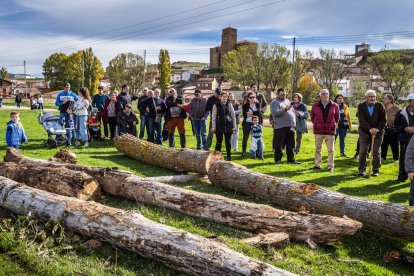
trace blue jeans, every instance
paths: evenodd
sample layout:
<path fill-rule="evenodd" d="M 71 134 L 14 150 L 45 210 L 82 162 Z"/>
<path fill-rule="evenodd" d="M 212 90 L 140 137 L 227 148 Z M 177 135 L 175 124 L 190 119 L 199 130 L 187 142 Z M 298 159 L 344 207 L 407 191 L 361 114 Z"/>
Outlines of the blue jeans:
<path fill-rule="evenodd" d="M 206 120 L 199 120 L 196 119 L 192 120 L 193 127 L 195 134 L 197 142 L 197 149 L 201 149 L 203 147 L 201 146 L 206 147 L 207 142 L 206 131 Z"/>
<path fill-rule="evenodd" d="M 88 116 L 86 115 L 79 115 L 77 116 L 76 117 L 76 122 L 77 138 L 78 140 L 82 140 L 84 142 L 88 141 L 87 122 Z"/>
<path fill-rule="evenodd" d="M 145 128 L 147 125 L 147 115 L 140 115 L 140 126 L 139 139 L 143 139 L 145 132 Z M 146 134 L 149 135 L 149 133 Z"/>
<path fill-rule="evenodd" d="M 339 134 L 340 146 L 340 153 L 341 155 L 345 154 L 345 140 L 347 133 L 347 129 L 338 127 L 336 130 L 335 141 L 337 137 Z"/>
<path fill-rule="evenodd" d="M 409 200 L 409 206 L 414 206 L 414 180 L 411 180 L 410 185 Z"/>
<path fill-rule="evenodd" d="M 66 129 L 66 144 L 69 146 L 73 144 L 74 140 L 76 140 L 76 130 L 74 129 Z"/>
<path fill-rule="evenodd" d="M 59 115 L 59 119 L 58 123 L 63 126 L 63 118 L 65 117 L 66 113 L 60 113 Z"/>
<path fill-rule="evenodd" d="M 147 117 L 146 120 L 147 133 L 148 137 L 148 141 L 154 143 L 155 141 L 155 137 L 154 139 L 155 132 L 154 134 L 155 128 L 154 124 L 155 122 L 155 118 Z"/>

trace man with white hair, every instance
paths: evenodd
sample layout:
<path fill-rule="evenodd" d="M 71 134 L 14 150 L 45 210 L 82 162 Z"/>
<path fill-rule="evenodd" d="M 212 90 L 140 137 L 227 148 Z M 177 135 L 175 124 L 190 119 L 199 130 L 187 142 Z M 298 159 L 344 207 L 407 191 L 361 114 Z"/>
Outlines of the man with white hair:
<path fill-rule="evenodd" d="M 340 114 L 338 105 L 329 99 L 329 90 L 325 89 L 321 89 L 319 93 L 320 101 L 316 102 L 312 107 L 311 112 L 311 120 L 313 124 L 313 130 L 315 137 L 315 145 L 314 170 L 321 170 L 322 156 L 322 144 L 324 140 L 328 150 L 328 162 L 327 166 L 329 171 L 333 173 L 334 171 L 334 143 L 336 131 L 336 126 L 340 118 Z"/>
<path fill-rule="evenodd" d="M 381 166 L 381 146 L 384 134 L 384 129 L 387 120 L 385 108 L 382 103 L 376 101 L 376 92 L 373 90 L 367 90 L 365 97 L 366 101 L 358 105 L 359 133 L 359 144 L 360 148 L 359 155 L 359 175 L 362 176 L 366 175 L 366 162 L 368 151 L 368 147 L 370 146 L 372 137 L 374 137 L 374 142 L 371 146 L 371 150 L 373 155 L 373 161 L 372 159 L 373 169 L 372 167 L 373 176 L 379 176 L 379 170 Z"/>
<path fill-rule="evenodd" d="M 400 143 L 400 153 L 399 166 L 399 170 L 398 181 L 407 181 L 407 173 L 405 169 L 405 158 L 407 150 L 408 145 L 410 142 L 411 138 L 414 133 L 414 93 L 410 93 L 407 98 L 408 102 L 408 106 L 404 108 L 397 113 L 395 117 L 394 126 L 397 131 L 398 135 L 398 139 Z"/>

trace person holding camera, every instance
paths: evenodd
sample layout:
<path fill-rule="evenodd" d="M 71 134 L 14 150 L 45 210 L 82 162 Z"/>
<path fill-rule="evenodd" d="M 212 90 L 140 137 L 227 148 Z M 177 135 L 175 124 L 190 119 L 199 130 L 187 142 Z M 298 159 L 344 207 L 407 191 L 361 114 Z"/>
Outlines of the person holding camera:
<path fill-rule="evenodd" d="M 335 142 L 337 138 L 339 135 L 340 145 L 340 156 L 348 158 L 348 157 L 345 153 L 345 140 L 347 133 L 347 132 L 351 130 L 352 124 L 349 109 L 349 107 L 345 104 L 343 95 L 339 94 L 335 97 L 334 103 L 335 102 L 338 106 L 340 115 L 337 127 L 336 129 L 335 140 Z"/>
<path fill-rule="evenodd" d="M 181 148 L 186 148 L 185 125 L 185 118 L 187 118 L 187 114 L 184 108 L 184 104 L 182 98 L 177 96 L 177 92 L 173 87 L 170 90 L 171 95 L 166 99 L 165 103 L 167 108 L 166 113 L 166 118 L 168 130 L 168 138 L 170 148 L 175 146 L 174 136 L 175 128 L 177 128 L 180 136 L 180 142 Z"/>
<path fill-rule="evenodd" d="M 227 161 L 231 161 L 231 137 L 236 127 L 236 118 L 233 106 L 228 100 L 229 96 L 227 92 L 221 92 L 219 99 L 220 101 L 213 106 L 212 111 L 212 127 L 211 131 L 216 134 L 216 142 L 215 151 L 221 151 L 223 136 L 225 137 L 225 144 L 227 157 Z"/>
<path fill-rule="evenodd" d="M 286 92 L 282 87 L 277 90 L 277 97 L 271 102 L 270 107 L 271 115 L 273 119 L 274 137 L 274 160 L 276 164 L 280 164 L 283 156 L 282 148 L 286 148 L 287 160 L 287 164 L 300 164 L 300 162 L 296 161 L 294 155 L 295 139 L 296 117 L 292 103 L 286 97 Z"/>

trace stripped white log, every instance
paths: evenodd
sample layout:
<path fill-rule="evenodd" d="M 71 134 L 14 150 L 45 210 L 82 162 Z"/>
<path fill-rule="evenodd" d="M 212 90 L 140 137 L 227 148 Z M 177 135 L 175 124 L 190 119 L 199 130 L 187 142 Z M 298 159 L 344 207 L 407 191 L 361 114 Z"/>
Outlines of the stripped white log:
<path fill-rule="evenodd" d="M 95 238 L 137 253 L 142 256 L 159 260 L 167 266 L 181 272 L 196 275 L 294 275 L 287 271 L 253 259 L 232 250 L 220 243 L 177 229 L 151 221 L 138 213 L 109 207 L 93 202 L 80 200 L 75 198 L 61 196 L 29 187 L 4 177 L 0 177 L 0 206 L 18 214 L 26 215 L 30 214 L 39 219 L 45 220 L 60 221 L 65 228 L 81 233 L 86 236 Z"/>

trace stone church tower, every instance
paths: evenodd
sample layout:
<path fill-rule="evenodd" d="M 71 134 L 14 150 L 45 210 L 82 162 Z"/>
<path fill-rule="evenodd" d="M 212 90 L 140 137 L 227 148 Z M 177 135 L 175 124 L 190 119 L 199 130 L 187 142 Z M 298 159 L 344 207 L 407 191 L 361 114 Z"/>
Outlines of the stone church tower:
<path fill-rule="evenodd" d="M 210 68 L 220 68 L 223 63 L 223 58 L 225 54 L 234 49 L 237 47 L 237 29 L 230 27 L 228 27 L 222 30 L 222 38 L 221 45 L 217 46 L 213 48 L 210 48 Z"/>

